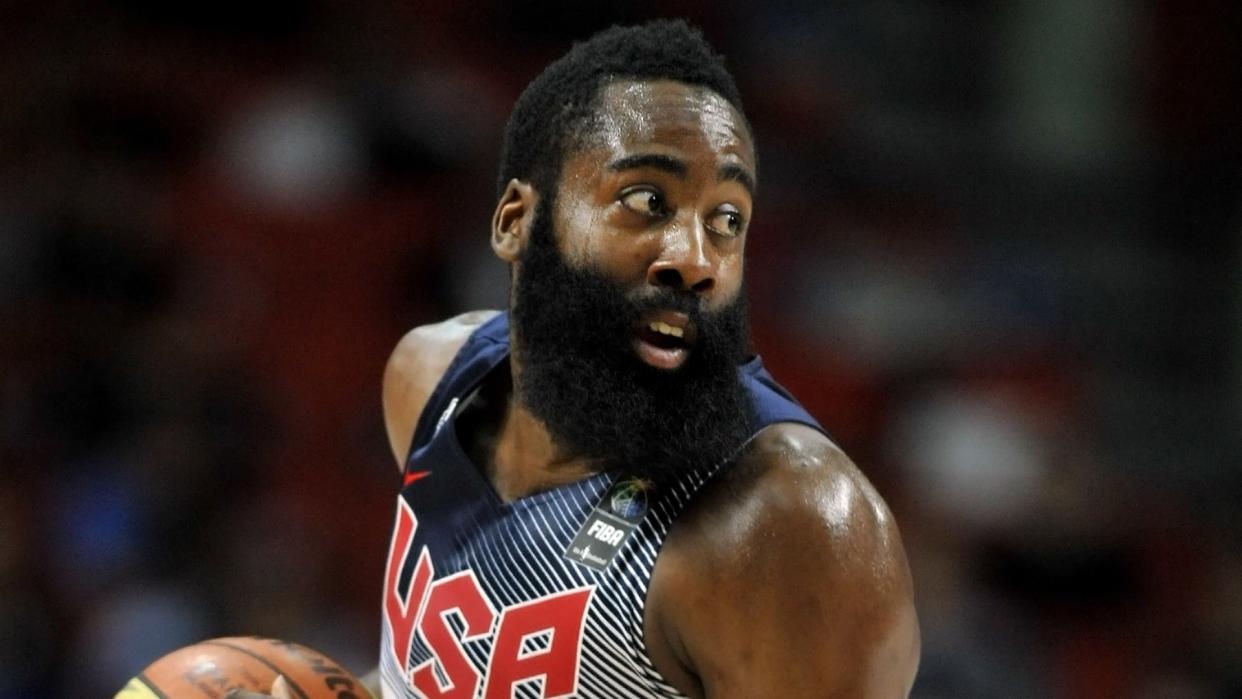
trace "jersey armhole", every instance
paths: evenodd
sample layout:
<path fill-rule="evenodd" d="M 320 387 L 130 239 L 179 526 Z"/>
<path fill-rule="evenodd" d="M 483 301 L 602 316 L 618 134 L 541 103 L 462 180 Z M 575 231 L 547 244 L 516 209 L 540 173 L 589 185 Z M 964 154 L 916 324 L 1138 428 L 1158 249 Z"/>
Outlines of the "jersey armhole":
<path fill-rule="evenodd" d="M 445 408 L 445 397 L 456 392 L 457 385 L 463 374 L 463 366 L 481 353 L 477 348 L 480 343 L 496 344 L 497 340 L 492 336 L 497 326 L 503 326 L 503 331 L 507 333 L 507 323 L 500 322 L 508 316 L 504 313 L 500 313 L 481 324 L 473 331 L 459 349 L 441 376 L 421 412 L 415 427 L 410 446 L 406 454 L 402 472 L 408 471 L 411 465 L 413 455 L 428 444 L 435 435 L 440 418 Z"/>

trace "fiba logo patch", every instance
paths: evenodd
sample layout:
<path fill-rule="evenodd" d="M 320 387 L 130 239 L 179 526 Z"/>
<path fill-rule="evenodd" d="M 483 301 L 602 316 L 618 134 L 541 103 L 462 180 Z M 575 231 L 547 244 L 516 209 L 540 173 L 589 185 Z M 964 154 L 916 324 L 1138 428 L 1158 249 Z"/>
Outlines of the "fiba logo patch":
<path fill-rule="evenodd" d="M 646 515 L 648 508 L 647 492 L 652 487 L 650 483 L 637 479 L 628 479 L 614 484 L 603 494 L 596 506 L 588 514 L 575 537 L 563 555 L 567 559 L 599 571 L 606 569 L 621 550 L 630 535 Z"/>
<path fill-rule="evenodd" d="M 642 519 L 647 510 L 647 490 L 651 487 L 647 482 L 637 479 L 631 479 L 617 483 L 611 490 L 609 503 L 612 513 L 629 521 L 636 522 Z"/>

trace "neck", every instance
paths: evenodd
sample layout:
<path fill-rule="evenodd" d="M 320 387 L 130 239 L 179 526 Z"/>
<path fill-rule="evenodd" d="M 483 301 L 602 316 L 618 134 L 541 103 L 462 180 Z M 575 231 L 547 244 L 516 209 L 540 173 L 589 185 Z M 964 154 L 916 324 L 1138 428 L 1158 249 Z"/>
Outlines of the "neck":
<path fill-rule="evenodd" d="M 534 417 L 512 394 L 498 431 L 488 474 L 489 479 L 500 498 L 507 502 L 584 478 L 594 473 L 588 460 L 564 453 L 554 442 L 546 426 Z"/>

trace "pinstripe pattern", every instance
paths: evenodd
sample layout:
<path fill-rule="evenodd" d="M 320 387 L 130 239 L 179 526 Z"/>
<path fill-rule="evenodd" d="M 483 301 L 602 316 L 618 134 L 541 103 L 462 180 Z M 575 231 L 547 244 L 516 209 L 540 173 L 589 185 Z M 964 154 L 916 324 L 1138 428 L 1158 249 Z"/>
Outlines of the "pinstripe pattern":
<path fill-rule="evenodd" d="M 648 495 L 648 512 L 603 572 L 562 557 L 585 520 L 612 483 L 609 476 L 600 474 L 510 503 L 502 503 L 457 442 L 451 419 L 452 406 L 471 392 L 492 369 L 507 359 L 507 318 L 502 314 L 475 333 L 449 368 L 421 417 L 407 469 L 431 470 L 431 476 L 408 485 L 400 493 L 419 520 L 400 585 L 408 585 L 418 550 L 429 548 L 437 580 L 467 570 L 474 572 L 483 592 L 497 613 L 508 607 L 583 587 L 592 590 L 583 628 L 575 696 L 586 698 L 654 698 L 683 696 L 665 681 L 648 656 L 643 633 L 643 616 L 649 582 L 659 552 L 672 525 L 696 492 L 715 474 L 716 468 L 687 473 L 676 481 Z M 754 429 L 779 421 L 794 421 L 819 426 L 780 390 L 755 361 L 755 369 L 740 372 L 753 394 L 760 417 Z M 380 670 L 386 699 L 404 699 L 421 695 L 409 683 L 411 669 L 434 657 L 419 634 L 415 634 L 405 667 L 399 667 L 390 651 L 390 627 L 384 623 Z M 461 644 L 467 658 L 481 676 L 485 674 L 495 638 L 493 633 Z M 541 679 L 518 684 L 512 696 L 533 699 L 544 697 Z M 465 625 L 451 614 L 448 625 L 459 640 Z M 447 680 L 437 662 L 432 664 L 441 682 Z M 534 640 L 533 649 L 548 644 L 547 638 Z"/>
<path fill-rule="evenodd" d="M 491 518 L 474 513 L 468 526 L 459 528 L 454 535 L 455 552 L 444 560 L 434 560 L 437 579 L 468 569 L 474 571 L 486 595 L 497 610 L 562 591 L 585 587 L 594 588 L 584 627 L 577 697 L 678 697 L 683 696 L 665 682 L 647 656 L 643 633 L 643 611 L 649 577 L 668 527 L 694 488 L 691 484 L 654 501 L 645 520 L 624 545 L 611 565 L 602 573 L 561 557 L 590 511 L 606 491 L 609 479 L 600 475 L 503 506 Z M 382 653 L 381 672 L 386 688 L 404 688 L 397 696 L 418 696 L 407 684 L 408 669 L 396 668 L 389 653 Z M 481 674 L 485 671 L 493 639 L 487 638 L 462 644 L 469 660 Z M 431 658 L 431 653 L 416 636 L 407 668 Z M 524 684 L 516 692 L 517 697 L 542 697 L 538 685 Z M 454 621 L 454 629 L 460 635 L 461 625 Z M 385 626 L 385 648 L 389 642 Z"/>

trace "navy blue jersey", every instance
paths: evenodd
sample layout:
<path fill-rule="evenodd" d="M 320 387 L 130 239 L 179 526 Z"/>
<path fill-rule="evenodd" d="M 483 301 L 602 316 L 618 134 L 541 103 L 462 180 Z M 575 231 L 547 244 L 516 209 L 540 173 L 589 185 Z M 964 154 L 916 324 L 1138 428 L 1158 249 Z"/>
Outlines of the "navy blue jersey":
<path fill-rule="evenodd" d="M 509 358 L 508 316 L 501 313 L 476 330 L 455 357 L 422 412 L 405 467 L 385 576 L 380 670 L 384 698 L 429 697 L 491 698 L 530 697 L 680 697 L 655 668 L 646 651 L 643 624 L 646 595 L 656 559 L 673 523 L 694 495 L 724 464 L 688 472 L 655 489 L 603 473 L 507 503 L 501 501 L 482 470 L 469 459 L 454 429 L 455 416 L 489 374 Z M 756 356 L 738 369 L 757 411 L 751 435 L 772 423 L 791 422 L 823 428 L 770 376 Z"/>

